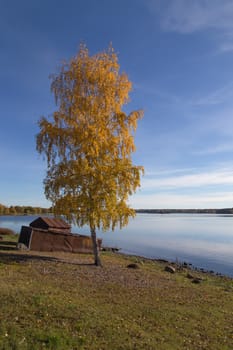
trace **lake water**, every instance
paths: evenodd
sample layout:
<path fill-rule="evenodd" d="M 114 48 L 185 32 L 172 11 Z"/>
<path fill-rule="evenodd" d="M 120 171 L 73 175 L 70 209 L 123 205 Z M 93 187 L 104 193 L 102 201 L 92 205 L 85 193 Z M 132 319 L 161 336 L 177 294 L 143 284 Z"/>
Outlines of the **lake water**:
<path fill-rule="evenodd" d="M 233 215 L 197 214 L 137 214 L 136 218 L 130 220 L 129 225 L 122 230 L 118 229 L 104 233 L 98 231 L 98 236 L 103 239 L 103 245 L 108 246 L 121 248 L 121 252 L 138 255 L 150 258 L 159 258 L 176 261 L 192 263 L 195 267 L 202 268 L 225 274 L 233 277 Z M 38 216 L 0 216 L 0 227 L 8 227 L 19 233 L 22 225 L 27 225 Z M 79 228 L 74 226 L 71 231 L 75 233 L 89 234 L 88 227 Z"/>

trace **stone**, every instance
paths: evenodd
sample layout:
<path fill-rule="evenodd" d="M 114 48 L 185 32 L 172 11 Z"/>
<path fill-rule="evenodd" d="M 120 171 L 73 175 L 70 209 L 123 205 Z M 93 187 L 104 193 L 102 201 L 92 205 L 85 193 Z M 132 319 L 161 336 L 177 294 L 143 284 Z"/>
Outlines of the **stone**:
<path fill-rule="evenodd" d="M 22 243 L 18 243 L 17 245 L 17 249 L 20 250 L 25 251 L 29 250 L 27 246 L 26 245 Z"/>
<path fill-rule="evenodd" d="M 117 252 L 121 249 L 120 248 L 114 247 L 102 247 L 101 249 L 102 251 L 111 252 Z"/>
<path fill-rule="evenodd" d="M 201 278 L 194 278 L 192 281 L 192 283 L 196 284 L 200 284 L 202 280 Z"/>
<path fill-rule="evenodd" d="M 136 269 L 140 268 L 139 267 L 136 263 L 131 263 L 127 265 L 127 268 Z"/>
<path fill-rule="evenodd" d="M 175 273 L 176 271 L 175 267 L 171 266 L 172 265 L 168 265 L 165 267 L 165 271 L 171 273 Z"/>

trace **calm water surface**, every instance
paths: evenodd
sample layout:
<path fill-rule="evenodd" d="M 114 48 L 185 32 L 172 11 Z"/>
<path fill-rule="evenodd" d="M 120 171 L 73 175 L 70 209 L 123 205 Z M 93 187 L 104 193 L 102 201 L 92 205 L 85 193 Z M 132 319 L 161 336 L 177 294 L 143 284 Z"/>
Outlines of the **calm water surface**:
<path fill-rule="evenodd" d="M 138 214 L 135 219 L 132 219 L 127 227 L 121 230 L 117 228 L 114 232 L 98 233 L 99 237 L 103 238 L 103 245 L 121 248 L 121 252 L 139 255 L 151 258 L 161 258 L 171 260 L 185 261 L 194 265 L 194 266 L 233 276 L 233 215 L 177 214 L 165 214 L 161 215 L 155 214 Z M 38 216 L 0 216 L 0 227 L 7 227 L 19 232 L 22 225 L 27 225 Z M 89 234 L 88 227 L 79 228 L 74 226 L 71 231 L 78 233 Z"/>

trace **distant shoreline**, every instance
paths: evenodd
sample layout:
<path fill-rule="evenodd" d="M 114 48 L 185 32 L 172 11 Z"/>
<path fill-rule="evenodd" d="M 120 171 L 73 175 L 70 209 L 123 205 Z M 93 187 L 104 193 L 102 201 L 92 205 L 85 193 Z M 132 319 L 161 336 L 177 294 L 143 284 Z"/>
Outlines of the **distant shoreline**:
<path fill-rule="evenodd" d="M 222 209 L 135 209 L 136 213 L 158 214 L 180 214 L 184 213 L 191 214 L 233 214 L 233 208 L 224 208 Z"/>
<path fill-rule="evenodd" d="M 135 209 L 136 214 L 137 213 L 144 214 L 233 214 L 233 208 L 224 208 L 220 209 Z M 45 212 L 41 212 L 15 213 L 0 213 L 0 216 L 29 216 L 34 215 L 34 216 L 38 215 L 41 216 L 48 215 L 52 215 L 51 209 L 49 208 L 47 209 L 43 208 Z"/>

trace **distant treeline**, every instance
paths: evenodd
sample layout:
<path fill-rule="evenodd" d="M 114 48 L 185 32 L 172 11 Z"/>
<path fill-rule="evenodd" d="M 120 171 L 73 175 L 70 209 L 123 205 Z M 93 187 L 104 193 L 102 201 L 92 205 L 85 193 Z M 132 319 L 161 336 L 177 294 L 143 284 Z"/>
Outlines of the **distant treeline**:
<path fill-rule="evenodd" d="M 137 214 L 138 213 L 161 214 L 191 213 L 198 214 L 233 214 L 233 208 L 224 208 L 222 209 L 136 209 Z M 26 215 L 47 214 L 52 213 L 52 208 L 47 208 L 28 206 L 9 206 L 9 207 L 2 204 L 0 204 L 0 215 Z"/>
<path fill-rule="evenodd" d="M 8 207 L 4 205 L 0 204 L 0 215 L 27 215 L 46 214 L 51 213 L 51 208 L 46 208 L 27 206 L 10 206 Z"/>
<path fill-rule="evenodd" d="M 233 208 L 224 208 L 222 209 L 137 209 L 136 212 L 138 213 L 142 213 L 161 214 L 173 214 L 184 213 L 203 214 L 233 214 Z"/>

